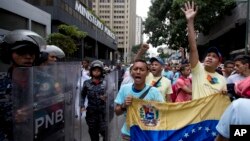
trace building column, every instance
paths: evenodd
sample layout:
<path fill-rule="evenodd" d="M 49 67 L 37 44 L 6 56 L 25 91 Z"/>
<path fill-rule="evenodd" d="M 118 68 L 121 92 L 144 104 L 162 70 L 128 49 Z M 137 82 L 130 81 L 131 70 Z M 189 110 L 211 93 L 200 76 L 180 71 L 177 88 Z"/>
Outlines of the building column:
<path fill-rule="evenodd" d="M 81 58 L 83 61 L 84 56 L 85 58 L 84 53 L 84 47 L 85 49 L 84 43 L 84 39 L 82 39 L 81 42 L 81 50 L 80 48 L 81 54 Z"/>
<path fill-rule="evenodd" d="M 109 49 L 105 50 L 105 59 L 109 60 L 109 50 L 107 50 Z"/>
<path fill-rule="evenodd" d="M 95 42 L 95 58 L 98 59 L 99 58 L 98 55 L 99 55 L 98 52 L 98 44 L 99 43 Z"/>

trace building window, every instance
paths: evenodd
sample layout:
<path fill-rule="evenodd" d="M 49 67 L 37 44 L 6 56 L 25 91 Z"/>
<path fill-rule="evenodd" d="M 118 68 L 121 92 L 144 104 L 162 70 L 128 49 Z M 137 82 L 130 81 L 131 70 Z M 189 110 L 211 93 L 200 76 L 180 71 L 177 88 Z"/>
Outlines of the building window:
<path fill-rule="evenodd" d="M 1 19 L 5 19 L 3 20 L 1 20 L 0 24 L 0 28 L 8 30 L 12 31 L 10 30 L 21 29 L 28 29 L 28 19 L 11 12 L 1 9 L 0 10 L 0 15 Z"/>
<path fill-rule="evenodd" d="M 124 0 L 116 0 L 113 2 L 118 3 L 124 3 Z"/>
<path fill-rule="evenodd" d="M 46 37 L 46 26 L 37 22 L 33 21 L 31 23 L 31 27 L 32 31 L 36 32 L 37 33 L 43 37 Z"/>
<path fill-rule="evenodd" d="M 100 3 L 109 3 L 111 1 L 109 0 L 100 0 Z"/>

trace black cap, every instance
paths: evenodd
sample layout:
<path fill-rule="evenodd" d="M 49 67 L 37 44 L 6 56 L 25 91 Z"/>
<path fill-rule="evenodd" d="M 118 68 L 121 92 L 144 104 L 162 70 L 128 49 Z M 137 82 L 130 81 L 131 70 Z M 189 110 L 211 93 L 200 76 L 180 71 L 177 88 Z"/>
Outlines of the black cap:
<path fill-rule="evenodd" d="M 208 47 L 207 54 L 212 52 L 216 54 L 218 57 L 220 62 L 222 62 L 222 56 L 220 52 L 217 47 L 210 47 L 209 49 Z"/>

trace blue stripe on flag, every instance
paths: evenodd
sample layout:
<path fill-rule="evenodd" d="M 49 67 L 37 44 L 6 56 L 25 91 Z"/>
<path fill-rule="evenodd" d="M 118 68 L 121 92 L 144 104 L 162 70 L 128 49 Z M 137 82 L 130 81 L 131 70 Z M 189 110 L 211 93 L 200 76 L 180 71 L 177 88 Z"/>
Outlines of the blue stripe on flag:
<path fill-rule="evenodd" d="M 131 140 L 132 141 L 213 141 L 217 135 L 218 133 L 215 128 L 218 122 L 218 120 L 206 120 L 195 124 L 191 124 L 184 127 L 180 129 L 174 130 L 173 130 L 161 131 L 163 130 L 157 131 L 141 130 L 138 125 L 134 125 L 130 128 Z"/>

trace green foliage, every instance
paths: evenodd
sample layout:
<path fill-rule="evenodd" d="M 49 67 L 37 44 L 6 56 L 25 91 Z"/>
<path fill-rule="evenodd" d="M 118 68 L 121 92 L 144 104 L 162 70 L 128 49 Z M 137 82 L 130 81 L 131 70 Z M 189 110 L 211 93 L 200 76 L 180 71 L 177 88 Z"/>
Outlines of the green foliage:
<path fill-rule="evenodd" d="M 174 49 L 178 49 L 180 46 L 187 47 L 188 44 L 186 36 L 187 36 L 186 27 L 186 20 L 184 15 L 180 8 L 184 6 L 185 0 L 155 0 L 152 4 L 148 13 L 148 17 L 145 22 L 145 28 L 144 33 L 148 34 L 149 38 L 149 43 L 156 47 L 163 43 L 168 44 L 170 48 Z M 194 2 L 199 6 L 198 14 L 196 18 L 195 29 L 196 27 L 197 32 L 203 32 L 206 36 L 209 32 L 212 26 L 222 19 L 222 17 L 226 15 L 230 15 L 231 10 L 236 6 L 235 0 L 195 0 Z"/>
<path fill-rule="evenodd" d="M 58 28 L 59 33 L 53 33 L 49 35 L 47 40 L 48 44 L 52 44 L 57 46 L 59 47 L 65 52 L 66 56 L 72 54 L 78 50 L 78 47 L 81 43 L 82 39 L 86 37 L 87 33 L 79 30 L 76 26 L 63 25 L 59 25 Z"/>
<path fill-rule="evenodd" d="M 132 46 L 131 50 L 133 54 L 134 53 L 135 54 L 139 51 L 141 44 L 136 45 Z"/>

